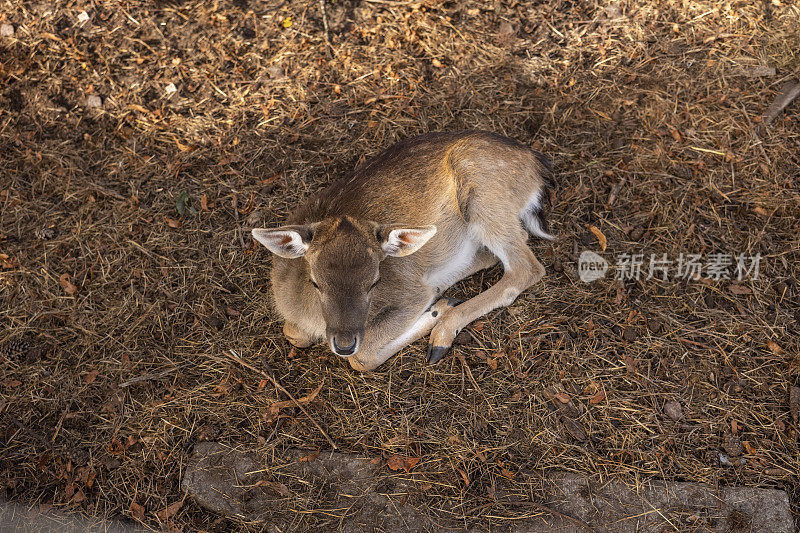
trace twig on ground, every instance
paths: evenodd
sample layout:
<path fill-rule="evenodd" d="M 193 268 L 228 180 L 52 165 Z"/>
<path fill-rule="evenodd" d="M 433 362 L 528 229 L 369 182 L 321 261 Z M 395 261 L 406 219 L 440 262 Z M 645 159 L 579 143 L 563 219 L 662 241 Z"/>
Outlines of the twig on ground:
<path fill-rule="evenodd" d="M 795 99 L 800 95 L 800 81 L 795 81 L 795 82 L 787 85 L 775 99 L 763 116 L 763 120 L 764 124 L 768 125 L 775 120 L 780 113 Z"/>
<path fill-rule="evenodd" d="M 156 380 L 166 376 L 179 369 L 176 367 L 157 373 L 146 374 L 139 376 L 133 378 L 120 384 L 118 387 L 123 388 L 130 386 L 134 384 L 151 380 Z"/>
<path fill-rule="evenodd" d="M 251 365 L 243 360 L 235 351 L 231 349 L 226 354 L 233 360 L 246 368 L 259 374 L 263 377 L 271 381 L 273 385 L 286 395 L 308 418 L 316 427 L 329 443 L 334 450 L 338 450 L 338 447 L 316 420 L 312 417 L 299 401 L 287 390 L 271 375 Z"/>

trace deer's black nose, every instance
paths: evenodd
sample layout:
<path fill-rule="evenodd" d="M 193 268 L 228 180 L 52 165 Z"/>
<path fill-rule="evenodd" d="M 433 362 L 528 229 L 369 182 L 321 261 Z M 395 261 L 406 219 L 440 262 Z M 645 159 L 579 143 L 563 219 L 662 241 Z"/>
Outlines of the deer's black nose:
<path fill-rule="evenodd" d="M 349 356 L 355 353 L 358 342 L 357 336 L 353 334 L 338 334 L 333 336 L 332 343 L 334 352 L 338 355 L 343 356 Z"/>

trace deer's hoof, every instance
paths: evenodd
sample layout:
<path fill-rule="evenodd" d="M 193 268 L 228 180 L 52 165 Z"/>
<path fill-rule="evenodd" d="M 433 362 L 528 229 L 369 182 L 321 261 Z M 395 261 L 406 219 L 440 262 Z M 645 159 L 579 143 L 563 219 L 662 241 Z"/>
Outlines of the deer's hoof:
<path fill-rule="evenodd" d="M 427 361 L 430 365 L 436 363 L 442 359 L 449 349 L 448 347 L 435 346 L 431 344 L 428 346 L 427 357 Z"/>

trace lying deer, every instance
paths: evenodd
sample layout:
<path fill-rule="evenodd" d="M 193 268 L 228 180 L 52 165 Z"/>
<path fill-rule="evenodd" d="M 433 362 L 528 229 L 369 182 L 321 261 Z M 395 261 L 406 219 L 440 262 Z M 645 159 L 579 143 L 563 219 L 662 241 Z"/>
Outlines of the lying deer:
<path fill-rule="evenodd" d="M 395 145 L 312 197 L 289 218 L 289 225 L 273 229 L 252 229 L 253 237 L 275 254 L 271 276 L 275 307 L 285 321 L 283 332 L 292 345 L 303 348 L 325 338 L 335 354 L 346 358 L 356 370 L 373 370 L 404 347 L 429 333 L 428 362 L 440 361 L 458 333 L 472 321 L 494 309 L 511 304 L 522 292 L 542 278 L 545 270 L 527 245 L 527 231 L 540 238 L 551 239 L 543 213 L 551 176 L 549 163 L 542 155 L 513 140 L 491 133 L 473 131 L 421 135 Z M 501 279 L 486 291 L 462 303 L 441 296 L 444 291 L 458 281 L 499 262 L 505 270 Z"/>

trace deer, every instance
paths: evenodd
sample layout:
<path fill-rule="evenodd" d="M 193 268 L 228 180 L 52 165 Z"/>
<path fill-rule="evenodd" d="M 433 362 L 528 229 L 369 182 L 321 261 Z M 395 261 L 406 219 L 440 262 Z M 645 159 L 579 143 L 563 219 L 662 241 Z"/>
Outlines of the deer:
<path fill-rule="evenodd" d="M 522 292 L 542 279 L 546 271 L 527 244 L 529 235 L 553 241 L 547 221 L 554 184 L 551 164 L 544 155 L 511 138 L 484 131 L 426 133 L 397 143 L 307 199 L 280 228 L 252 228 L 252 237 L 274 254 L 270 275 L 273 306 L 284 322 L 283 332 L 289 343 L 301 349 L 324 341 L 356 371 L 372 371 L 408 345 L 430 333 L 426 361 L 433 364 L 442 359 L 461 330 L 478 318 L 495 309 L 510 305 Z M 457 282 L 498 263 L 502 263 L 503 276 L 490 288 L 463 302 L 442 295 Z"/>

